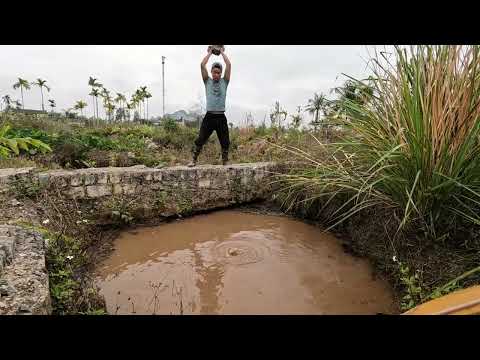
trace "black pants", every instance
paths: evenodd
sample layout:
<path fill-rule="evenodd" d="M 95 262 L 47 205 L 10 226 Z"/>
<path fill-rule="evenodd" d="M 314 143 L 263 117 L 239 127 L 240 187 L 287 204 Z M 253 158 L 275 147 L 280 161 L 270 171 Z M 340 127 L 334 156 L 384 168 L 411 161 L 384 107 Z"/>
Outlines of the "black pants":
<path fill-rule="evenodd" d="M 214 114 L 207 112 L 202 122 L 198 138 L 195 141 L 195 145 L 193 151 L 194 157 L 196 160 L 202 148 L 208 140 L 212 133 L 216 131 L 222 150 L 222 157 L 224 160 L 228 160 L 228 154 L 230 143 L 229 136 L 229 132 L 227 120 L 225 114 Z"/>

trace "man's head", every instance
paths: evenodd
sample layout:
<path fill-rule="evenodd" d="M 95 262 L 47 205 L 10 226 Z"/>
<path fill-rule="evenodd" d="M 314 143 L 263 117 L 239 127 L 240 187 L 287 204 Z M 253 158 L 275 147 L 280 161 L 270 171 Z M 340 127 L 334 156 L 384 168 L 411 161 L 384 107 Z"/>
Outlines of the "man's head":
<path fill-rule="evenodd" d="M 221 77 L 222 73 L 222 64 L 217 62 L 215 62 L 212 66 L 211 71 L 212 75 L 212 79 L 215 81 L 219 81 Z"/>

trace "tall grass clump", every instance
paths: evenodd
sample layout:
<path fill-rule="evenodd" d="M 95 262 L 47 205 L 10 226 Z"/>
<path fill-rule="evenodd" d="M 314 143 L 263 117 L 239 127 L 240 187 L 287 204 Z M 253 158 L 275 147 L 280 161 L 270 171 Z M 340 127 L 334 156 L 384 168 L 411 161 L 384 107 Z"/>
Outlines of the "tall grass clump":
<path fill-rule="evenodd" d="M 288 208 L 320 201 L 325 206 L 333 201 L 338 205 L 328 218 L 331 228 L 364 209 L 378 206 L 390 208 L 398 219 L 398 230 L 414 227 L 423 230 L 424 234 L 434 239 L 448 239 L 461 225 L 480 224 L 480 151 L 479 143 L 480 127 L 480 51 L 478 46 L 414 46 L 407 48 L 395 47 L 394 56 L 389 58 L 376 52 L 369 63 L 373 74 L 368 81 L 352 79 L 359 88 L 370 87 L 372 91 L 368 101 L 357 101 L 344 98 L 340 100 L 340 108 L 344 110 L 337 123 L 346 129 L 345 135 L 341 142 L 326 145 L 331 150 L 329 159 L 317 160 L 301 149 L 291 148 L 286 149 L 306 159 L 311 166 L 283 177 L 284 206 Z"/>

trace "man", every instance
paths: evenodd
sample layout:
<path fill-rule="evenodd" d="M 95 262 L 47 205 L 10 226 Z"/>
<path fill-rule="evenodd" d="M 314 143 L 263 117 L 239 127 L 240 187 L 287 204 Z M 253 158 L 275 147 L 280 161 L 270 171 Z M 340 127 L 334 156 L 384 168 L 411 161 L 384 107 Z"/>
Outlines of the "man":
<path fill-rule="evenodd" d="M 229 132 L 227 120 L 225 113 L 225 104 L 227 88 L 230 80 L 231 68 L 231 64 L 222 47 L 220 52 L 226 64 L 225 73 L 222 79 L 222 64 L 215 62 L 211 68 L 211 79 L 209 76 L 206 67 L 207 62 L 212 54 L 212 48 L 209 46 L 207 55 L 201 63 L 201 72 L 206 91 L 206 114 L 202 122 L 199 135 L 194 144 L 193 149 L 193 161 L 187 165 L 190 167 L 196 166 L 198 158 L 203 146 L 207 142 L 213 131 L 216 131 L 222 150 L 222 161 L 223 165 L 228 165 L 228 155 L 230 142 L 229 137 Z"/>

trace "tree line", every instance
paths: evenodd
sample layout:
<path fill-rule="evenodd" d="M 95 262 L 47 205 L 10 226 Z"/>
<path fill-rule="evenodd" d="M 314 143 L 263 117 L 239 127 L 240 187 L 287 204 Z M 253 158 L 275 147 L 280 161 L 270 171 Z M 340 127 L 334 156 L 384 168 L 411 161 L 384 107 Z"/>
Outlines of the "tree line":
<path fill-rule="evenodd" d="M 146 86 L 142 86 L 135 90 L 128 101 L 125 94 L 116 92 L 114 98 L 108 89 L 95 78 L 89 76 L 88 85 L 92 90 L 89 94 L 92 98 L 92 118 L 96 120 L 101 118 L 99 111 L 99 97 L 105 112 L 105 121 L 129 121 L 133 118 L 134 122 L 149 119 L 148 101 L 152 96 Z M 12 87 L 15 90 L 20 90 L 21 100 L 13 100 L 9 94 L 5 94 L 2 98 L 0 104 L 0 110 L 3 110 L 3 104 L 7 111 L 13 108 L 25 110 L 24 92 L 31 90 L 31 86 L 36 86 L 40 89 L 41 103 L 41 110 L 45 112 L 44 89 L 49 93 L 51 89 L 47 84 L 46 80 L 39 78 L 33 82 L 19 77 Z M 71 110 L 80 111 L 81 117 L 84 117 L 84 109 L 88 106 L 87 102 L 82 99 L 77 101 L 73 106 L 64 110 L 66 117 L 75 113 Z M 56 106 L 55 99 L 48 99 L 48 104 L 53 112 Z M 132 110 L 134 113 L 132 117 Z"/>
<path fill-rule="evenodd" d="M 297 106 L 297 112 L 290 115 L 291 119 L 291 125 L 294 129 L 298 129 L 301 125 L 304 119 L 303 114 L 306 112 L 312 116 L 312 120 L 308 123 L 316 130 L 321 127 L 327 126 L 326 119 L 337 117 L 347 113 L 349 109 L 346 105 L 350 100 L 358 104 L 367 104 L 373 95 L 373 87 L 369 85 L 370 78 L 366 82 L 362 82 L 354 80 L 348 80 L 340 87 L 333 88 L 330 92 L 338 96 L 334 99 L 329 99 L 324 93 L 314 93 L 314 96 L 308 100 L 307 104 L 303 106 Z M 288 116 L 288 112 L 281 106 L 279 101 L 276 101 L 272 109 L 269 113 L 270 123 L 272 127 L 283 128 Z M 253 124 L 253 119 L 251 113 L 248 113 L 245 120 L 246 125 Z"/>

